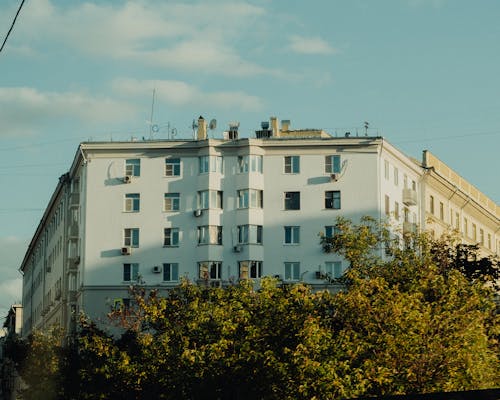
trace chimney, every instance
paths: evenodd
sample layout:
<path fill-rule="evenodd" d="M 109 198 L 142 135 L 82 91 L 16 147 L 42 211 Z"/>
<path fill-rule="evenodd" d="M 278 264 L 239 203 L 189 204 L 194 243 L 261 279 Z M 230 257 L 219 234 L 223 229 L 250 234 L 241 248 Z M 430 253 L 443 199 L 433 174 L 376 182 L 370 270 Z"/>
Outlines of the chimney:
<path fill-rule="evenodd" d="M 272 116 L 270 119 L 271 124 L 272 136 L 276 137 L 280 136 L 280 132 L 278 126 L 278 122 L 277 117 Z"/>
<path fill-rule="evenodd" d="M 290 120 L 282 120 L 281 123 L 281 131 L 288 131 L 290 126 Z"/>
<path fill-rule="evenodd" d="M 207 139 L 207 126 L 206 122 L 202 116 L 200 116 L 198 120 L 198 127 L 197 136 L 197 140 L 203 140 Z"/>

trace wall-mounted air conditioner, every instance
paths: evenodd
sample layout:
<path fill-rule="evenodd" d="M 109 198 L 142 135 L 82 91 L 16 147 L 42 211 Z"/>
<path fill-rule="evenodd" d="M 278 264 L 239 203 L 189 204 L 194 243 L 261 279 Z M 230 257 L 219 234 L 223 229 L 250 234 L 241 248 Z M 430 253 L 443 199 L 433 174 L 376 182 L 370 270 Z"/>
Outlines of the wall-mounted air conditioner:
<path fill-rule="evenodd" d="M 338 181 L 339 177 L 339 174 L 337 173 L 332 173 L 330 176 L 330 180 L 335 182 Z"/>
<path fill-rule="evenodd" d="M 123 178 L 123 182 L 126 183 L 131 183 L 132 179 L 132 176 L 130 175 L 125 175 Z"/>
<path fill-rule="evenodd" d="M 233 247 L 233 251 L 237 253 L 241 252 L 243 249 L 241 245 L 237 245 Z"/>
<path fill-rule="evenodd" d="M 202 210 L 200 209 L 196 209 L 195 211 L 194 209 L 193 215 L 196 217 L 200 217 L 202 214 Z"/>
<path fill-rule="evenodd" d="M 152 268 L 153 273 L 161 273 L 162 271 L 162 267 L 160 266 L 153 266 L 153 270 Z"/>
<path fill-rule="evenodd" d="M 130 255 L 132 250 L 131 247 L 127 246 L 121 248 L 121 254 L 124 255 Z"/>

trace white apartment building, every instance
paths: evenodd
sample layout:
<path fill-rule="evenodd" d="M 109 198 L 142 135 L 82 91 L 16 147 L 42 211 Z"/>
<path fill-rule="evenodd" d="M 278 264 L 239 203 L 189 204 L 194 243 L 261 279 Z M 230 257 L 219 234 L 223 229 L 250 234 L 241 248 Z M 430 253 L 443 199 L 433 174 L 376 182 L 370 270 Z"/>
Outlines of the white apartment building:
<path fill-rule="evenodd" d="M 289 130 L 289 121 L 283 121 L 280 129 L 275 118 L 256 132 L 256 138 L 239 139 L 237 129 L 230 130 L 223 139 L 207 139 L 205 122 L 200 116 L 197 138 L 190 140 L 156 140 L 121 142 L 88 142 L 80 144 L 69 172 L 62 176 L 30 244 L 21 267 L 23 278 L 24 336 L 34 328 L 45 329 L 54 324 L 73 329 L 77 312 L 83 311 L 95 320 L 105 323 L 107 314 L 116 303 L 127 302 L 129 286 L 137 282 L 147 287 L 165 289 L 176 286 L 182 278 L 217 286 L 247 278 L 258 279 L 263 276 L 278 276 L 285 282 L 302 281 L 319 288 L 329 287 L 324 274 L 337 278 L 348 265 L 336 254 L 324 254 L 318 241 L 320 231 L 332 236 L 336 217 L 342 216 L 356 220 L 367 214 L 381 220 L 388 218 L 407 232 L 426 225 L 425 203 L 432 190 L 428 170 L 401 152 L 381 137 L 333 137 L 321 130 Z M 498 246 L 498 207 L 496 229 L 488 228 L 494 244 Z"/>

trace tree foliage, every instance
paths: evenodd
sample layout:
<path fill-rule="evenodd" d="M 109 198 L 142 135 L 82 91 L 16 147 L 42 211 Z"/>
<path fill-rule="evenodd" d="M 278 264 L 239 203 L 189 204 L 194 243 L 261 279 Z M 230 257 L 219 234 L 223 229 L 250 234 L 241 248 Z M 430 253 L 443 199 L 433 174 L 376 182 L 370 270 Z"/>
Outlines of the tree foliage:
<path fill-rule="evenodd" d="M 356 225 L 344 218 L 337 221 L 338 234 L 331 238 L 321 237 L 322 249 L 340 254 L 350 263 L 344 281 L 346 289 L 336 294 L 325 291 L 314 292 L 305 285 L 282 285 L 272 279 L 262 279 L 258 290 L 250 280 L 223 289 L 198 286 L 186 281 L 163 297 L 156 292 L 138 288 L 132 292 L 131 307 L 112 311 L 109 316 L 122 330 L 120 337 L 107 334 L 90 321 L 82 319 L 80 332 L 64 352 L 46 349 L 38 353 L 50 361 L 44 380 L 36 376 L 40 361 L 30 359 L 34 366 L 23 370 L 25 380 L 36 388 L 39 382 L 48 382 L 55 398 L 76 399 L 132 399 L 147 398 L 170 399 L 321 399 L 488 388 L 500 386 L 498 336 L 500 331 L 491 289 L 478 279 L 467 279 L 451 257 L 440 257 L 446 253 L 442 244 L 431 242 L 422 235 L 406 239 L 404 250 L 384 226 L 369 218 Z M 39 336 L 28 345 L 34 349 L 55 344 Z"/>

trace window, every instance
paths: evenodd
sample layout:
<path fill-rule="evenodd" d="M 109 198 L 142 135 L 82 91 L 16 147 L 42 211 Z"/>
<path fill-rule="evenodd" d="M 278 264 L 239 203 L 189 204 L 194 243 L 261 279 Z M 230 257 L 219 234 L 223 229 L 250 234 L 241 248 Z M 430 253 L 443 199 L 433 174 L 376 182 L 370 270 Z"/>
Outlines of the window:
<path fill-rule="evenodd" d="M 340 234 L 340 231 L 338 227 L 336 226 L 325 226 L 325 237 L 330 238 L 334 237 L 336 235 Z"/>
<path fill-rule="evenodd" d="M 408 208 L 404 207 L 403 209 L 404 217 L 404 222 L 410 222 L 410 212 Z"/>
<path fill-rule="evenodd" d="M 204 173 L 215 172 L 222 173 L 223 165 L 223 160 L 222 156 L 209 155 L 205 156 L 199 156 L 199 174 Z"/>
<path fill-rule="evenodd" d="M 300 172 L 300 157 L 298 156 L 285 156 L 284 159 L 284 173 L 287 174 L 296 174 Z"/>
<path fill-rule="evenodd" d="M 480 228 L 479 231 L 479 242 L 481 246 L 484 246 L 484 230 Z"/>
<path fill-rule="evenodd" d="M 339 191 L 326 191 L 325 194 L 325 208 L 328 209 L 340 209 L 341 207 L 341 192 Z"/>
<path fill-rule="evenodd" d="M 299 210 L 300 208 L 300 192 L 285 192 L 284 207 L 285 210 Z"/>
<path fill-rule="evenodd" d="M 394 183 L 397 187 L 398 186 L 399 180 L 399 173 L 398 168 L 394 167 L 394 171 L 393 169 L 394 175 Z"/>
<path fill-rule="evenodd" d="M 298 281 L 300 278 L 300 262 L 286 262 L 284 263 L 285 271 L 285 281 Z"/>
<path fill-rule="evenodd" d="M 179 246 L 179 229 L 177 228 L 165 228 L 164 231 L 164 246 L 170 246 L 175 247 Z"/>
<path fill-rule="evenodd" d="M 285 236 L 284 243 L 287 244 L 299 244 L 300 242 L 300 226 L 285 226 L 284 228 L 285 232 Z"/>
<path fill-rule="evenodd" d="M 389 180 L 389 162 L 386 160 L 384 160 L 384 176 L 386 180 Z"/>
<path fill-rule="evenodd" d="M 238 244 L 262 244 L 262 225 L 239 225 L 238 228 Z"/>
<path fill-rule="evenodd" d="M 198 191 L 198 208 L 203 209 L 215 208 L 222 209 L 222 191 L 211 190 Z"/>
<path fill-rule="evenodd" d="M 139 272 L 139 264 L 137 263 L 126 263 L 124 264 L 123 265 L 123 281 L 126 282 L 136 281 L 138 280 Z"/>
<path fill-rule="evenodd" d="M 263 208 L 263 191 L 255 189 L 244 189 L 237 191 L 238 203 L 238 208 Z"/>
<path fill-rule="evenodd" d="M 221 272 L 222 262 L 216 261 L 204 261 L 198 263 L 199 273 L 199 279 L 221 279 Z"/>
<path fill-rule="evenodd" d="M 464 222 L 463 226 L 464 228 L 464 232 L 463 232 L 465 237 L 468 237 L 468 222 L 467 218 L 464 218 Z"/>
<path fill-rule="evenodd" d="M 390 214 L 390 199 L 388 195 L 385 195 L 385 212 L 386 216 L 389 216 Z"/>
<path fill-rule="evenodd" d="M 124 229 L 124 246 L 135 247 L 135 248 L 139 247 L 139 229 L 137 228 L 128 228 Z"/>
<path fill-rule="evenodd" d="M 332 262 L 325 262 L 325 271 L 328 275 L 330 277 L 335 279 L 340 278 L 343 274 L 342 262 L 340 261 L 336 261 Z"/>
<path fill-rule="evenodd" d="M 246 155 L 244 156 L 238 156 L 238 172 L 241 173 L 254 172 L 258 172 L 262 173 L 263 156 L 257 155 Z"/>
<path fill-rule="evenodd" d="M 325 173 L 340 173 L 341 171 L 341 160 L 340 155 L 327 155 L 329 156 L 325 156 Z"/>
<path fill-rule="evenodd" d="M 439 204 L 440 208 L 439 209 L 439 213 L 440 219 L 444 221 L 444 206 L 443 202 L 440 202 Z"/>
<path fill-rule="evenodd" d="M 399 204 L 400 203 L 396 202 L 394 204 L 394 218 L 397 220 L 399 220 Z"/>
<path fill-rule="evenodd" d="M 262 261 L 239 261 L 239 275 L 240 279 L 256 279 L 262 276 Z"/>
<path fill-rule="evenodd" d="M 127 212 L 139 212 L 140 208 L 140 194 L 134 193 L 132 194 L 125 194 L 125 198 L 124 211 Z"/>
<path fill-rule="evenodd" d="M 472 223 L 472 237 L 473 241 L 476 241 L 477 239 L 476 224 Z"/>
<path fill-rule="evenodd" d="M 140 159 L 127 159 L 125 162 L 125 175 L 139 177 L 140 175 Z"/>
<path fill-rule="evenodd" d="M 213 244 L 222 245 L 222 226 L 208 225 L 206 226 L 202 226 L 198 227 L 198 244 Z"/>
<path fill-rule="evenodd" d="M 408 187 L 408 178 L 406 174 L 404 174 L 403 177 L 403 185 L 404 189 L 407 189 Z"/>
<path fill-rule="evenodd" d="M 460 231 L 460 216 L 458 212 L 456 212 L 455 215 L 455 226 L 456 230 Z"/>
<path fill-rule="evenodd" d="M 169 282 L 174 281 L 178 281 L 179 279 L 179 270 L 178 263 L 164 263 L 163 266 L 163 281 L 167 281 Z"/>
<path fill-rule="evenodd" d="M 491 235 L 492 234 L 488 233 L 487 238 L 487 245 L 488 249 L 492 250 L 491 249 Z"/>
<path fill-rule="evenodd" d="M 180 207 L 180 193 L 165 193 L 164 196 L 164 211 L 168 212 L 171 211 L 179 211 Z"/>
<path fill-rule="evenodd" d="M 165 176 L 180 176 L 181 166 L 181 162 L 180 158 L 168 158 L 166 159 L 165 160 Z"/>
<path fill-rule="evenodd" d="M 431 195 L 429 198 L 429 207 L 430 213 L 434 214 L 434 197 Z"/>

